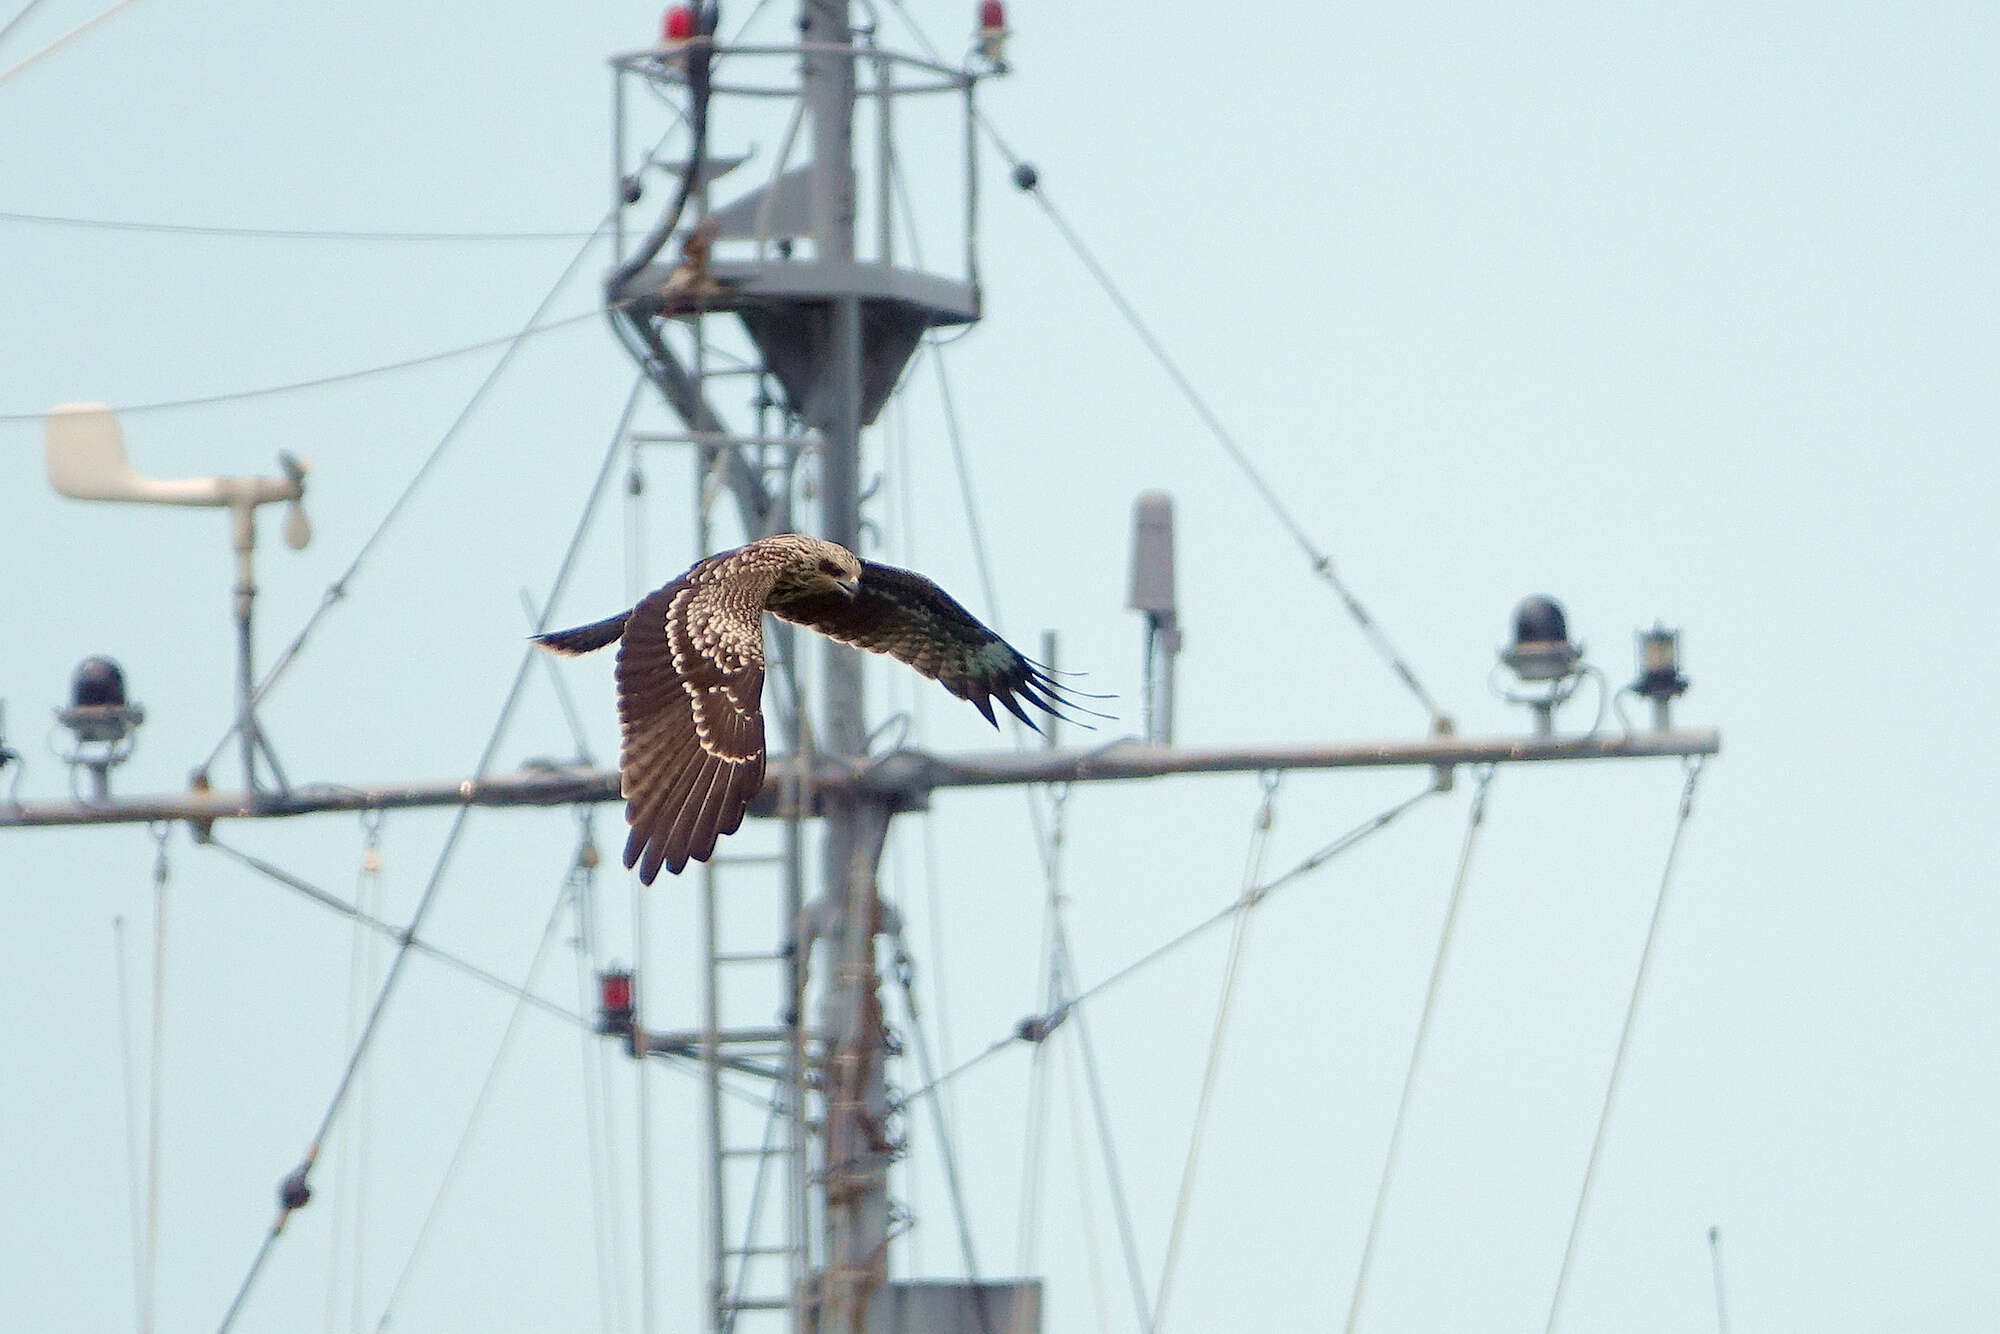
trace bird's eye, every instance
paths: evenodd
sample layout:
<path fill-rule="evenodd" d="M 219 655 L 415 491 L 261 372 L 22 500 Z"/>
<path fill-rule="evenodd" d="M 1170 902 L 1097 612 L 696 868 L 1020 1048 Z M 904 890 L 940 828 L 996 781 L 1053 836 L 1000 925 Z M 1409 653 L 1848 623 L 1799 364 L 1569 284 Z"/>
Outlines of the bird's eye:
<path fill-rule="evenodd" d="M 822 573 L 832 577 L 839 577 L 842 573 L 841 568 L 834 562 L 830 560 L 821 560 L 819 567 Z"/>

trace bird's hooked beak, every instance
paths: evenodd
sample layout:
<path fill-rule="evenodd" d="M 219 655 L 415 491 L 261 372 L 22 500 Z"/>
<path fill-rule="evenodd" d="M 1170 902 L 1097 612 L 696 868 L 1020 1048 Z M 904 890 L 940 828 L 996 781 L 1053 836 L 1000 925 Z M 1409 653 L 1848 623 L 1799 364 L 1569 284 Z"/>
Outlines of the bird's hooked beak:
<path fill-rule="evenodd" d="M 851 600 L 859 594 L 861 581 L 859 576 L 848 578 L 836 578 L 834 582 L 847 598 Z"/>

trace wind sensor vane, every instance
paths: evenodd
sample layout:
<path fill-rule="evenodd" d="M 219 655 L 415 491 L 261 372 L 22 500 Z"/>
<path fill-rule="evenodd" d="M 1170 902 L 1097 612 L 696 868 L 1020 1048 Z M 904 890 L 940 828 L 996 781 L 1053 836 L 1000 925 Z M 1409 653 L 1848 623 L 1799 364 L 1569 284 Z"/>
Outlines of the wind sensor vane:
<path fill-rule="evenodd" d="M 261 750 L 281 791 L 287 786 L 277 760 L 254 717 L 251 636 L 252 612 L 256 591 L 253 565 L 256 508 L 280 501 L 289 505 L 282 532 L 287 545 L 298 551 L 309 544 L 312 531 L 302 505 L 308 462 L 280 450 L 278 476 L 217 476 L 171 479 L 146 477 L 131 466 L 116 414 L 103 403 L 58 404 L 45 418 L 45 463 L 51 483 L 60 494 L 83 500 L 221 508 L 231 510 L 237 566 L 234 615 L 238 633 L 237 678 L 238 727 L 246 788 L 257 788 L 256 756 Z"/>

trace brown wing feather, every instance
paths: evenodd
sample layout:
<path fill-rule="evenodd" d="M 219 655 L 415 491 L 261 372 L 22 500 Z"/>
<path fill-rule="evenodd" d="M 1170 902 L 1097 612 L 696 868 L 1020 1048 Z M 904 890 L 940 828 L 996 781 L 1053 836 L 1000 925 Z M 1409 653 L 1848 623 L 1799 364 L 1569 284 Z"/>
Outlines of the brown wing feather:
<path fill-rule="evenodd" d="M 620 768 L 630 830 L 624 853 L 626 867 L 638 866 L 641 880 L 651 884 L 663 866 L 678 874 L 690 860 L 707 860 L 720 836 L 736 831 L 765 777 L 765 752 L 760 703 L 764 672 L 760 610 L 753 599 L 730 583 L 726 566 L 706 562 L 638 603 L 625 622 L 616 671 L 622 739 Z"/>
<path fill-rule="evenodd" d="M 856 647 L 893 656 L 974 705 L 989 722 L 996 722 L 992 704 L 995 700 L 1032 728 L 1037 724 L 1019 707 L 1022 700 L 1056 717 L 1065 701 L 1058 685 L 1042 668 L 1024 657 L 928 578 L 910 571 L 865 561 L 858 591 L 851 598 L 837 592 L 815 593 L 782 601 L 774 597 L 769 608 L 774 614 Z"/>

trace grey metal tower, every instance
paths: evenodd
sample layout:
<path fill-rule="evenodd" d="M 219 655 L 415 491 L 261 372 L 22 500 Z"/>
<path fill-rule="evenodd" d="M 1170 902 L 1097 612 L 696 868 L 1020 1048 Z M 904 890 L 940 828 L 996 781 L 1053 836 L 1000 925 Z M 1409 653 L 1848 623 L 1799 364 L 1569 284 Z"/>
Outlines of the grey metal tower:
<path fill-rule="evenodd" d="M 719 43 L 713 10 L 671 12 L 661 47 L 614 58 L 615 186 L 621 204 L 635 204 L 647 165 L 627 157 L 628 85 L 666 94 L 683 114 L 691 149 L 673 168 L 674 202 L 629 256 L 620 227 L 618 263 L 606 285 L 607 303 L 625 341 L 686 427 L 704 477 L 726 478 L 747 536 L 806 526 L 790 513 L 790 471 L 805 447 L 817 458 L 818 533 L 855 550 L 862 548 L 861 429 L 874 419 L 927 329 L 977 320 L 972 94 L 978 74 L 886 50 L 853 28 L 845 0 L 804 0 L 796 44 Z M 729 864 L 726 852 L 704 871 L 707 990 L 700 1044 L 709 1071 L 711 1328 L 732 1329 L 740 1313 L 792 1300 L 795 1330 L 943 1330 L 959 1326 L 927 1314 L 915 1325 L 909 1296 L 886 1291 L 891 1143 L 875 941 L 884 921 L 876 874 L 892 814 L 920 802 L 907 791 L 854 789 L 812 794 L 794 783 L 787 802 L 795 822 L 787 847 L 788 1023 L 773 1070 L 784 1070 L 791 1226 L 783 1243 L 730 1245 L 732 1162 L 767 1157 L 731 1140 L 718 1083 L 728 1055 L 771 1042 L 769 1027 L 731 1028 L 721 1014 L 721 968 L 744 957 L 717 948 L 715 876 Z M 899 122 L 943 96 L 957 118 L 963 163 L 962 272 L 949 276 L 898 265 L 894 251 Z M 816 709 L 795 693 L 788 706 L 795 752 L 856 761 L 865 754 L 868 731 L 861 654 L 827 642 Z M 728 430 L 710 400 L 706 366 L 710 319 L 737 320 L 759 356 L 758 378 L 790 429 L 778 436 Z M 787 106 L 781 145 L 760 183 L 716 206 L 712 182 L 747 159 L 711 158 L 708 134 L 717 113 L 738 102 Z M 819 898 L 805 905 L 798 818 L 810 812 L 824 817 Z M 757 1256 L 783 1250 L 792 1291 L 746 1295 L 739 1277 Z M 804 978 L 814 935 L 827 943 L 827 973 L 817 1008 L 805 1005 Z M 808 1086 L 817 1088 L 825 1112 L 816 1170 L 804 1150 Z M 874 131 L 866 178 L 856 165 L 856 105 L 868 107 Z M 817 1256 L 809 1235 L 808 1179 L 817 1192 L 823 1237 Z M 799 668 L 787 633 L 778 644 L 796 691 Z M 860 237 L 864 184 L 874 224 L 872 247 Z M 772 458 L 786 460 L 777 492 L 768 487 Z M 803 136 L 806 160 L 792 162 Z"/>

